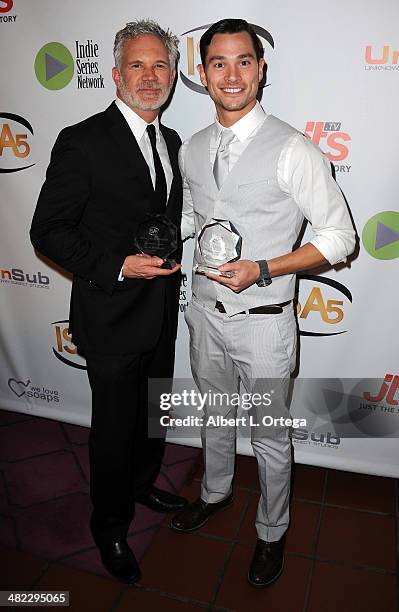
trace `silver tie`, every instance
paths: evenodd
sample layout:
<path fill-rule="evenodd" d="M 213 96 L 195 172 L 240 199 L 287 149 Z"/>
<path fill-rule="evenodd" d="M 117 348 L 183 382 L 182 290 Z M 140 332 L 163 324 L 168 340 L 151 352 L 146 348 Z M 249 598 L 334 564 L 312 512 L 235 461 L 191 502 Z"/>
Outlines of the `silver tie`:
<path fill-rule="evenodd" d="M 218 189 L 220 190 L 229 173 L 229 146 L 235 136 L 234 132 L 229 129 L 223 129 L 221 133 L 221 138 L 219 146 L 217 151 L 213 168 L 213 172 Z"/>

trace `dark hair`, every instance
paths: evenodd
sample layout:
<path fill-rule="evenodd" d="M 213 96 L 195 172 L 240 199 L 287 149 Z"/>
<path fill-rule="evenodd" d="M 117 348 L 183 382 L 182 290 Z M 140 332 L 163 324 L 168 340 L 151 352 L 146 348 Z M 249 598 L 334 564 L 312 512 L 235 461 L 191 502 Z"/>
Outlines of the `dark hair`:
<path fill-rule="evenodd" d="M 242 32 L 246 32 L 250 35 L 256 56 L 257 61 L 263 58 L 264 50 L 262 44 L 253 27 L 247 21 L 240 19 L 227 18 L 219 21 L 210 26 L 206 32 L 200 37 L 200 52 L 202 65 L 205 67 L 206 54 L 209 46 L 214 35 L 219 34 L 232 34 Z"/>

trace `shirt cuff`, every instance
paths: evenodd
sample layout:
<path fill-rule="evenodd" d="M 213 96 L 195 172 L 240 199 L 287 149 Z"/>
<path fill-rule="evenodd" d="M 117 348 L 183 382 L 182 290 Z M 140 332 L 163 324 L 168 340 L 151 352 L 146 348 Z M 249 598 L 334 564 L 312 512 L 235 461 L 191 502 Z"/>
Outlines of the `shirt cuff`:
<path fill-rule="evenodd" d="M 123 271 L 123 265 L 122 267 L 119 274 L 118 279 L 119 283 L 120 282 L 124 280 Z"/>
<path fill-rule="evenodd" d="M 347 256 L 353 252 L 355 244 L 355 231 L 348 230 L 345 234 L 339 237 L 334 234 L 330 237 L 325 234 L 313 237 L 309 242 L 315 247 L 332 266 L 338 263 L 345 263 L 347 259 Z"/>

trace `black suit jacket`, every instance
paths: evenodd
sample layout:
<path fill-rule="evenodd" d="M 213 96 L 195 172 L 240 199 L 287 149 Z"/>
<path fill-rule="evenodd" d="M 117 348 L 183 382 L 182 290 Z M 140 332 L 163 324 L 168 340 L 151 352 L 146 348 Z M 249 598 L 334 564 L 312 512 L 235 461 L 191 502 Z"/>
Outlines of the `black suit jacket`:
<path fill-rule="evenodd" d="M 70 330 L 74 341 L 82 351 L 93 351 L 105 354 L 120 354 L 150 350 L 157 342 L 165 316 L 169 319 L 172 331 L 176 334 L 180 280 L 180 272 L 151 280 L 129 279 L 119 282 L 118 277 L 125 257 L 136 252 L 133 241 L 139 223 L 150 213 L 155 211 L 155 195 L 148 166 L 126 120 L 113 102 L 108 109 L 60 132 L 54 146 L 44 185 L 41 190 L 31 228 L 31 242 L 40 252 L 73 274 L 70 314 Z M 175 130 L 160 126 L 167 146 L 174 177 L 165 214 L 177 225 L 179 237 L 178 249 L 172 256 L 178 262 L 181 258 L 180 224 L 182 203 L 182 186 L 178 163 L 178 152 L 181 142 Z"/>

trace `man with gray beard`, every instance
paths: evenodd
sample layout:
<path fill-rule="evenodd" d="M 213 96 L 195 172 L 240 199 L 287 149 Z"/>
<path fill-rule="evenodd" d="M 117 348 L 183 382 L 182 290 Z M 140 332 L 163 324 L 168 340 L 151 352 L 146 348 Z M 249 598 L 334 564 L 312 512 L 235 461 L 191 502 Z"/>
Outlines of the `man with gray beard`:
<path fill-rule="evenodd" d="M 179 136 L 175 131 L 160 125 L 158 115 L 169 96 L 175 79 L 178 57 L 178 38 L 151 20 L 137 20 L 116 33 L 114 49 L 115 66 L 112 73 L 118 97 L 106 110 L 61 131 L 54 146 L 45 182 L 41 191 L 31 227 L 31 242 L 40 252 L 73 274 L 69 330 L 78 349 L 86 358 L 88 375 L 92 393 L 92 421 L 89 441 L 90 461 L 90 485 L 93 508 L 90 526 L 104 565 L 109 572 L 124 582 L 135 583 L 140 577 L 139 566 L 126 540 L 136 501 L 158 512 L 173 512 L 185 507 L 185 499 L 154 487 L 164 453 L 164 438 L 149 438 L 147 386 L 150 378 L 171 378 L 173 373 L 181 268 L 179 262 L 167 269 L 161 257 L 141 254 L 135 244 L 134 238 L 142 221 L 156 214 L 164 215 L 179 228 L 182 204 L 182 185 L 178 164 Z M 179 229 L 176 250 L 171 256 L 177 263 L 181 258 L 181 243 Z"/>

